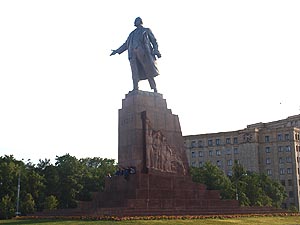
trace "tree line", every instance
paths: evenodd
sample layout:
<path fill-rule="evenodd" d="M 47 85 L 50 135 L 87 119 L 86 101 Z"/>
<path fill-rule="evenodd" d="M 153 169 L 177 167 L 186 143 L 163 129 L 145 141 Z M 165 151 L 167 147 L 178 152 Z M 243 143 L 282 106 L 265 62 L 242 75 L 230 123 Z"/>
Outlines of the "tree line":
<path fill-rule="evenodd" d="M 26 163 L 20 160 L 16 160 L 12 155 L 0 157 L 0 218 L 4 219 L 13 217 L 16 213 L 21 212 L 21 215 L 31 214 L 35 211 L 41 211 L 44 209 L 71 208 L 75 208 L 78 200 L 91 200 L 91 192 L 100 191 L 104 189 L 106 174 L 112 174 L 116 169 L 116 163 L 114 159 L 104 159 L 99 157 L 78 159 L 66 153 L 65 155 L 56 157 L 53 165 L 49 159 L 42 160 L 36 165 L 29 161 Z M 19 189 L 18 182 L 20 183 Z"/>
<path fill-rule="evenodd" d="M 99 157 L 78 159 L 66 153 L 65 155 L 56 157 L 54 165 L 48 159 L 40 160 L 38 164 L 34 164 L 29 161 L 26 163 L 21 160 L 16 160 L 12 155 L 0 157 L 0 219 L 11 218 L 19 212 L 23 215 L 29 214 L 46 209 L 73 208 L 77 207 L 77 201 L 86 201 L 91 200 L 91 193 L 104 190 L 105 178 L 108 174 L 114 174 L 117 170 L 117 165 L 114 159 L 104 159 Z M 272 206 L 279 207 L 287 196 L 283 186 L 278 182 L 271 179 L 264 174 L 251 173 L 246 171 L 241 165 L 235 162 L 233 169 L 233 173 L 231 177 L 226 176 L 223 171 L 208 161 L 203 167 L 199 168 L 191 167 L 190 171 L 193 181 L 206 184 L 207 188 L 213 190 L 220 190 L 221 197 L 225 199 L 235 199 L 239 200 L 240 204 L 246 206 Z"/>
<path fill-rule="evenodd" d="M 246 171 L 243 166 L 236 161 L 233 166 L 232 171 L 232 176 L 228 176 L 218 167 L 210 162 L 206 162 L 202 168 L 191 167 L 191 172 L 192 178 L 194 182 L 202 183 L 206 184 L 208 189 L 213 190 L 220 190 L 221 198 L 226 199 L 237 199 L 242 206 L 270 206 L 278 208 L 280 207 L 287 196 L 284 186 L 279 182 L 271 179 L 270 177 L 265 174 L 258 174 L 260 173 Z"/>

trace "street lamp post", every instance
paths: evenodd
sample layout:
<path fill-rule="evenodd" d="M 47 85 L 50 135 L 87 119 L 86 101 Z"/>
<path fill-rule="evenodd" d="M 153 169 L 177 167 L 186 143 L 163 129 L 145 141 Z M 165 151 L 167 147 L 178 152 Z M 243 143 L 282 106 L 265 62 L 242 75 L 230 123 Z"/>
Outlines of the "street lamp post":
<path fill-rule="evenodd" d="M 20 194 L 20 179 L 21 171 L 20 169 L 18 180 L 17 196 L 16 211 L 16 216 L 18 216 L 22 213 L 19 212 L 19 208 Z"/>
<path fill-rule="evenodd" d="M 236 200 L 239 200 L 238 189 L 238 183 L 239 179 L 243 176 L 247 176 L 247 174 L 243 174 L 245 173 L 241 174 L 236 180 Z"/>
<path fill-rule="evenodd" d="M 237 184 L 237 180 L 236 182 L 236 200 L 239 200 L 238 191 Z"/>

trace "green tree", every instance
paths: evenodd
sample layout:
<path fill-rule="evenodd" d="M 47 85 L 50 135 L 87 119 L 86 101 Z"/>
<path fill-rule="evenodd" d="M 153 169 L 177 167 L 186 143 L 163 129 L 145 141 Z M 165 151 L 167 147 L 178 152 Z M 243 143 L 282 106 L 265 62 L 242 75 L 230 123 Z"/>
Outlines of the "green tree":
<path fill-rule="evenodd" d="M 5 155 L 4 157 L 0 157 L 0 198 L 5 197 L 3 196 L 7 195 L 13 200 L 17 199 L 16 198 L 17 190 L 17 183 L 19 174 L 22 169 L 22 163 L 21 161 L 17 161 L 12 155 L 9 156 Z"/>
<path fill-rule="evenodd" d="M 45 195 L 47 196 L 51 195 L 58 196 L 59 194 L 59 189 L 60 181 L 58 169 L 57 167 L 53 165 L 50 165 L 46 167 L 43 172 L 45 180 L 46 189 L 45 190 Z"/>
<path fill-rule="evenodd" d="M 13 217 L 14 215 L 14 207 L 11 197 L 8 195 L 6 195 L 1 198 L 0 207 L 0 219 L 9 219 Z"/>
<path fill-rule="evenodd" d="M 109 173 L 113 174 L 116 169 L 115 161 L 111 159 L 104 159 L 97 157 L 77 160 L 75 157 L 66 154 L 62 156 L 57 156 L 55 165 L 52 165 L 48 159 L 42 160 L 36 165 L 32 164 L 29 159 L 26 164 L 22 161 L 16 160 L 12 155 L 8 156 L 0 157 L 0 200 L 2 200 L 2 205 L 6 210 L 9 202 L 13 202 L 12 206 L 14 213 L 16 205 L 18 189 L 18 181 L 19 175 L 21 180 L 19 204 L 20 202 L 20 211 L 24 214 L 32 213 L 35 210 L 41 211 L 45 207 L 51 208 L 55 207 L 66 208 L 72 208 L 77 206 L 77 200 L 89 200 L 91 192 L 103 190 L 105 183 L 105 178 Z M 4 213 L 3 209 L 2 216 L 6 216 L 7 209 Z"/>
<path fill-rule="evenodd" d="M 247 184 L 246 180 L 247 176 L 247 173 L 243 166 L 236 161 L 235 161 L 233 166 L 232 169 L 232 176 L 230 177 L 232 184 L 232 186 L 235 190 L 235 199 L 239 201 L 241 205 L 246 206 L 247 206 L 251 205 L 250 201 L 246 193 Z"/>
<path fill-rule="evenodd" d="M 37 173 L 43 178 L 44 187 L 43 190 L 39 195 L 39 199 L 37 205 L 37 209 L 38 211 L 42 211 L 44 209 L 47 196 L 60 196 L 59 191 L 60 180 L 59 177 L 57 166 L 51 164 L 49 159 L 46 159 L 42 160 L 40 159 L 38 165 L 37 163 L 36 169 Z"/>
<path fill-rule="evenodd" d="M 199 168 L 193 167 L 192 166 L 190 170 L 193 182 L 202 183 L 206 185 L 208 190 L 220 190 L 220 194 L 223 199 L 232 199 L 234 195 L 234 190 L 231 183 L 229 178 L 224 174 L 224 172 L 210 162 L 206 162 L 203 167 Z"/>
<path fill-rule="evenodd" d="M 57 209 L 57 208 L 59 204 L 59 203 L 56 197 L 52 195 L 48 196 L 45 199 L 45 206 L 44 208 L 49 210 L 53 210 Z"/>
<path fill-rule="evenodd" d="M 27 193 L 24 198 L 21 202 L 21 209 L 22 215 L 25 215 L 34 213 L 35 209 L 35 202 L 31 194 L 29 193 Z"/>
<path fill-rule="evenodd" d="M 242 165 L 235 162 L 233 169 L 233 175 L 231 179 L 236 188 L 236 193 L 239 201 L 241 205 L 258 206 L 270 206 L 279 207 L 287 196 L 283 186 L 277 181 L 273 180 L 265 174 L 260 174 L 253 172 L 246 172 Z"/>
<path fill-rule="evenodd" d="M 265 174 L 259 174 L 259 178 L 260 182 L 258 183 L 259 187 L 263 190 L 265 196 L 264 197 L 263 205 L 268 205 L 276 207 L 280 207 L 282 203 L 287 196 L 283 186 L 277 181 L 273 180 Z M 267 200 L 270 199 L 270 201 Z"/>
<path fill-rule="evenodd" d="M 10 216 L 10 212 L 11 210 L 15 212 L 16 210 L 15 206 L 16 206 L 17 193 L 18 187 L 18 182 L 19 174 L 22 180 L 24 177 L 23 172 L 24 174 L 24 169 L 25 167 L 23 162 L 21 161 L 16 160 L 12 155 L 8 156 L 8 155 L 3 156 L 5 157 L 0 157 L 0 198 L 2 202 L 3 209 L 5 209 L 5 215 L 3 216 Z"/>
<path fill-rule="evenodd" d="M 100 191 L 104 189 L 105 181 L 105 177 L 110 173 L 114 173 L 116 169 L 115 160 L 97 157 L 91 158 L 85 158 L 78 160 L 74 157 L 68 154 L 61 156 L 57 156 L 55 165 L 51 165 L 50 160 L 40 160 L 37 166 L 37 171 L 45 180 L 45 186 L 43 202 L 43 207 L 46 207 L 46 196 L 55 196 L 59 203 L 59 208 L 65 208 L 76 207 L 76 200 L 91 200 L 91 192 Z"/>
<path fill-rule="evenodd" d="M 58 190 L 58 196 L 61 208 L 74 208 L 77 206 L 76 197 L 78 193 L 82 190 L 83 186 L 81 183 L 80 183 L 84 174 L 83 168 L 79 161 L 75 157 L 71 156 L 68 154 L 58 157 L 56 157 L 56 162 L 55 164 L 57 168 L 58 172 L 59 179 Z"/>
<path fill-rule="evenodd" d="M 112 174 L 116 172 L 116 167 L 115 160 L 106 158 L 104 159 L 99 157 L 96 157 L 92 158 L 86 158 L 80 159 L 80 162 L 87 171 L 88 175 L 86 181 L 85 179 L 87 188 L 91 191 L 98 191 L 103 190 L 105 183 L 105 178 L 108 174 Z"/>
<path fill-rule="evenodd" d="M 24 177 L 22 181 L 22 185 L 23 197 L 22 201 L 24 201 L 28 197 L 27 193 L 31 195 L 35 203 L 35 205 L 39 211 L 42 209 L 43 201 L 44 201 L 45 183 L 45 179 L 43 174 L 40 174 L 38 169 L 33 164 L 29 163 L 28 162 L 25 166 Z"/>

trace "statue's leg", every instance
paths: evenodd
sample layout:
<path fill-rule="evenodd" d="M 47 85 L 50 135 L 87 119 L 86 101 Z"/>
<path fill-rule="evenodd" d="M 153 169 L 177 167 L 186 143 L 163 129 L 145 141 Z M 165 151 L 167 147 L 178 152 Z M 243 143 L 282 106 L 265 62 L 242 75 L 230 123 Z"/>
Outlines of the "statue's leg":
<path fill-rule="evenodd" d="M 136 57 L 132 57 L 130 60 L 130 64 L 132 73 L 133 86 L 133 90 L 137 90 L 139 89 L 138 84 L 139 80 L 138 71 L 137 61 Z"/>
<path fill-rule="evenodd" d="M 153 88 L 154 92 L 157 92 L 156 83 L 154 79 L 154 77 L 149 77 L 148 80 L 149 83 L 152 90 Z"/>

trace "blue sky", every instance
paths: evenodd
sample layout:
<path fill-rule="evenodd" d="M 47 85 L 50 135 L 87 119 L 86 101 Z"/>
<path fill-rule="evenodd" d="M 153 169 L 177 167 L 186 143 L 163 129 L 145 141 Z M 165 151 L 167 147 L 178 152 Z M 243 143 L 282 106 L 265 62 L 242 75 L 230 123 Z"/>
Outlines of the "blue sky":
<path fill-rule="evenodd" d="M 34 0 L 23 1 L 1 0 L 0 8 L 0 155 L 12 154 L 18 159 L 30 159 L 36 163 L 38 159 L 51 158 L 68 153 L 77 157 L 104 157 L 117 159 L 118 110 L 121 106 L 121 101 L 132 88 L 131 73 L 126 53 L 109 57 L 110 51 L 120 46 L 134 28 L 133 21 L 138 15 L 143 19 L 145 27 L 151 28 L 157 39 L 162 57 L 157 61 L 161 76 L 156 79 L 158 90 L 167 101 L 168 106 L 180 119 L 183 135 L 236 130 L 245 128 L 248 124 L 282 119 L 300 113 L 299 89 L 300 57 L 300 32 L 299 28 L 300 14 L 300 2 L 271 0 L 249 1 L 233 0 L 191 1 L 144 1 L 123 1 L 119 0 L 103 1 L 56 0 L 46 1 Z M 151 91 L 146 81 L 140 84 L 142 90 Z"/>

